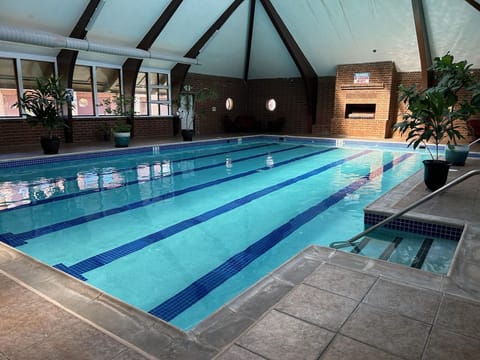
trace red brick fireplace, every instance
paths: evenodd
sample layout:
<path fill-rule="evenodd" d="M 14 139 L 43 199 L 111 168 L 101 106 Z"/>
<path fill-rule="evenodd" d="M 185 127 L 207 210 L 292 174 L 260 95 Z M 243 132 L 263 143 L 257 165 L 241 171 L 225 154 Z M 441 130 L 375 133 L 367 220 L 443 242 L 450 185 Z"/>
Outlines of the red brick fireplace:
<path fill-rule="evenodd" d="M 379 62 L 375 63 L 351 64 L 337 66 L 334 108 L 334 116 L 331 123 L 331 131 L 333 136 L 346 136 L 376 138 L 384 138 L 391 137 L 391 129 L 396 120 L 395 110 L 397 101 L 396 80 L 396 70 L 393 62 Z"/>

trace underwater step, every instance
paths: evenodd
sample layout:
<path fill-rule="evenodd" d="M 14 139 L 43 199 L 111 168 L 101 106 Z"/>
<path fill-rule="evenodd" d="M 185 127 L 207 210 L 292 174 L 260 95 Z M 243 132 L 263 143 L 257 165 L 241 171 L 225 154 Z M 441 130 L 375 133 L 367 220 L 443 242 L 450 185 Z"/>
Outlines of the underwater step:
<path fill-rule="evenodd" d="M 415 268 L 438 273 L 447 273 L 457 242 L 450 240 L 439 239 L 408 233 L 382 230 L 377 232 L 375 231 L 369 236 L 364 237 L 348 250 L 352 253 L 372 258 L 396 263 Z"/>

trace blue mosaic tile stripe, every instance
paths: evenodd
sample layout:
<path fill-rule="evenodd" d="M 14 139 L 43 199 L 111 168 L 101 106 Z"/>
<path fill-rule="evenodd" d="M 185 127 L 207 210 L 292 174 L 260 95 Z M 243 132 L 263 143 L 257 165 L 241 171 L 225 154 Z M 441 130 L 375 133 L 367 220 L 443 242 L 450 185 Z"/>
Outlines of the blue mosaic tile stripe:
<path fill-rule="evenodd" d="M 0 161 L 0 169 L 26 167 L 33 165 L 49 164 L 67 161 L 80 160 L 105 157 L 129 155 L 133 154 L 152 153 L 153 147 L 159 151 L 182 149 L 189 148 L 202 147 L 206 145 L 227 144 L 237 143 L 237 138 L 233 139 L 219 139 L 207 140 L 196 142 L 182 143 L 162 144 L 150 146 L 134 148 L 130 148 L 91 152 L 71 154 L 41 156 L 29 159 L 24 159 Z M 260 137 L 251 140 L 257 141 L 261 139 Z"/>
<path fill-rule="evenodd" d="M 369 153 L 371 151 L 364 151 L 342 159 L 338 160 L 306 173 L 260 190 L 235 200 L 191 218 L 182 221 L 139 239 L 133 241 L 117 247 L 81 261 L 68 267 L 72 273 L 77 273 L 82 274 L 100 267 L 108 263 L 139 250 L 151 244 L 158 242 L 189 228 L 232 210 L 285 187 L 306 179 L 332 168 L 340 165 Z"/>
<path fill-rule="evenodd" d="M 403 218 L 399 218 L 385 225 L 384 227 L 389 229 L 413 233 L 428 236 L 450 240 L 459 241 L 463 231 L 463 227 L 457 227 L 450 225 L 430 223 L 408 219 Z M 364 212 L 364 222 L 366 226 L 374 225 L 388 217 L 389 216 L 374 213 Z"/>
<path fill-rule="evenodd" d="M 10 241 L 26 241 L 33 238 L 81 224 L 98 219 L 145 206 L 151 205 L 153 203 L 195 191 L 254 174 L 260 170 L 269 170 L 268 166 L 258 169 L 256 169 L 233 175 L 201 184 L 196 185 L 183 189 L 170 192 L 148 199 L 146 199 L 119 207 L 110 209 L 50 225 L 25 232 L 16 234 L 9 236 Z M 276 163 L 275 167 L 283 166 L 296 161 L 334 150 L 333 148 L 324 149 Z M 245 158 L 241 161 L 254 157 L 267 155 L 265 154 L 261 155 L 257 155 Z M 1 242 L 5 234 L 0 234 L 0 240 Z M 285 148 L 276 152 L 286 151 Z M 177 172 L 178 175 L 186 172 Z"/>
<path fill-rule="evenodd" d="M 85 278 L 80 274 L 74 272 L 70 269 L 62 264 L 58 264 L 58 265 L 53 266 L 58 269 L 81 280 L 86 281 L 87 279 Z"/>
<path fill-rule="evenodd" d="M 343 199 L 347 195 L 352 193 L 369 181 L 382 174 L 384 169 L 390 169 L 401 160 L 398 159 L 358 179 L 312 207 L 304 211 L 288 221 L 242 251 L 233 256 L 220 265 L 185 288 L 161 304 L 148 312 L 166 321 L 170 321 L 236 274 L 285 238 L 323 212 Z M 404 161 L 408 156 L 401 157 Z"/>
<path fill-rule="evenodd" d="M 23 204 L 18 206 L 2 210 L 2 213 L 13 211 L 23 208 L 41 205 L 52 202 L 59 201 L 76 197 L 88 195 L 94 193 L 114 190 L 119 188 L 105 188 L 86 190 L 75 193 L 54 196 L 46 199 L 34 200 L 27 204 Z M 263 144 L 261 145 L 253 146 L 248 148 L 229 151 L 224 151 L 213 154 L 203 155 L 197 157 L 183 158 L 174 160 L 175 162 L 193 160 L 213 156 L 224 155 L 240 151 L 249 150 L 269 146 L 272 144 Z M 221 163 L 190 169 L 183 171 L 177 171 L 170 176 L 177 176 L 185 174 L 189 172 L 199 171 L 216 167 L 225 166 L 224 162 Z M 141 180 L 135 180 L 122 184 L 121 187 L 132 185 L 142 182 L 143 183 L 156 180 L 157 179 L 149 179 L 147 180 L 143 179 Z M 250 159 L 267 155 L 269 153 L 264 153 L 242 158 L 235 160 L 236 162 L 249 160 Z M 302 145 L 298 145 L 287 149 L 275 150 L 268 152 L 271 153 L 275 153 L 287 151 L 302 147 Z M 136 169 L 136 167 L 127 168 L 117 169 L 118 172 L 123 172 Z M 62 179 L 68 181 L 76 181 L 77 177 L 66 177 Z M 28 185 L 31 187 L 38 185 L 42 185 L 44 183 L 32 183 Z"/>

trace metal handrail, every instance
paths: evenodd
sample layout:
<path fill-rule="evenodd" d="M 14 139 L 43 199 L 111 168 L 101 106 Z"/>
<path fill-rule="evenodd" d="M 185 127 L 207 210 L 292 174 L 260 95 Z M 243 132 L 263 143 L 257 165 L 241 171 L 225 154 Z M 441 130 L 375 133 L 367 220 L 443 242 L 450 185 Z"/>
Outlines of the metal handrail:
<path fill-rule="evenodd" d="M 339 241 L 331 243 L 329 246 L 333 248 L 339 249 L 345 247 L 351 246 L 355 246 L 354 242 L 365 236 L 365 235 L 378 228 L 390 222 L 403 215 L 409 211 L 431 199 L 437 195 L 475 175 L 480 175 L 480 169 L 475 169 L 477 170 L 472 170 L 453 180 L 447 184 L 424 197 L 416 201 L 410 205 L 396 213 L 390 216 L 378 223 L 372 226 L 358 234 L 348 240 L 344 241 Z"/>

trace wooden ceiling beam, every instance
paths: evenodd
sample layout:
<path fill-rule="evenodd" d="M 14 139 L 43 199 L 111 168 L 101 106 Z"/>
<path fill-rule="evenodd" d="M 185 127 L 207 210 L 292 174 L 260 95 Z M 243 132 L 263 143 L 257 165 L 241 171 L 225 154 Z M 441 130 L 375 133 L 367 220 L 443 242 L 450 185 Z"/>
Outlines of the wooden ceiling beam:
<path fill-rule="evenodd" d="M 429 69 L 432 64 L 432 59 L 426 24 L 422 0 L 412 0 L 412 7 L 416 34 L 419 53 L 421 66 L 421 87 L 426 88 L 430 86 L 432 82 L 433 78 L 432 72 Z"/>
<path fill-rule="evenodd" d="M 473 7 L 479 11 L 480 11 L 480 3 L 479 3 L 475 0 L 466 0 L 468 4 L 469 4 Z"/>
<path fill-rule="evenodd" d="M 136 47 L 143 50 L 148 50 L 153 44 L 170 20 L 178 8 L 181 4 L 183 0 L 172 0 L 162 13 L 154 24 L 139 43 Z M 124 92 L 125 96 L 135 96 L 136 80 L 137 76 L 143 60 L 141 59 L 128 58 L 122 65 Z"/>
<path fill-rule="evenodd" d="M 234 0 L 232 3 L 216 21 L 210 27 L 200 38 L 184 56 L 191 58 L 196 58 L 199 54 L 201 50 L 207 43 L 210 38 L 218 31 L 244 0 Z M 191 65 L 177 63 L 171 71 L 171 88 L 172 94 L 178 94 L 183 86 L 184 80 L 189 69 Z"/>
<path fill-rule="evenodd" d="M 305 86 L 308 110 L 311 117 L 311 122 L 313 125 L 316 121 L 317 93 L 318 89 L 318 77 L 315 71 L 291 34 L 272 4 L 270 0 L 260 0 L 270 19 L 295 63 L 303 79 Z"/>
<path fill-rule="evenodd" d="M 76 50 L 72 50 L 62 49 L 58 54 L 56 58 L 59 76 L 61 77 L 62 84 L 67 88 L 73 88 L 73 74 L 78 53 Z M 88 4 L 74 28 L 70 33 L 70 37 L 73 38 L 84 39 L 87 33 L 86 28 L 95 11 L 100 3 L 101 0 L 91 0 Z M 72 119 L 72 111 L 69 107 L 67 117 L 67 123 L 68 127 L 65 127 L 65 143 L 73 142 Z"/>
<path fill-rule="evenodd" d="M 254 23 L 255 15 L 255 10 L 256 0 L 250 0 L 250 6 L 248 18 L 248 29 L 246 49 L 245 60 L 244 74 L 243 78 L 246 82 L 248 79 L 249 67 L 250 65 L 251 49 L 253 34 Z"/>

